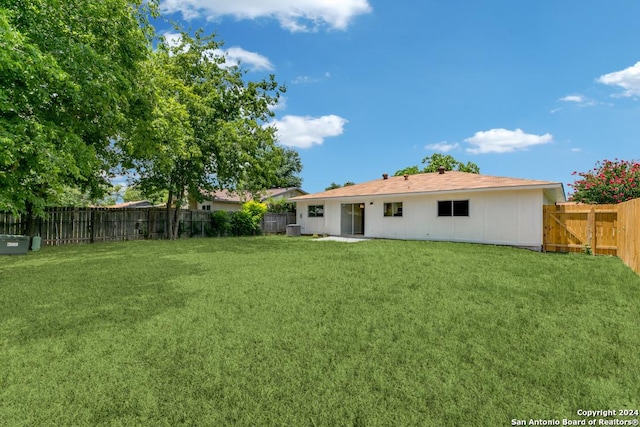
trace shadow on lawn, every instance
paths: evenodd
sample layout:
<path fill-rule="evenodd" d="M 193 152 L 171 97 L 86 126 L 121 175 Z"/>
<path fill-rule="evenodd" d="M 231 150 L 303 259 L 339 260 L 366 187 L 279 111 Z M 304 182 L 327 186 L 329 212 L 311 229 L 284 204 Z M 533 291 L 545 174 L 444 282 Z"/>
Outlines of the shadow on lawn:
<path fill-rule="evenodd" d="M 107 251 L 84 258 L 82 264 L 72 269 L 60 265 L 53 266 L 44 259 L 42 264 L 28 269 L 20 275 L 16 269 L 5 270 L 7 281 L 0 293 L 0 337 L 15 343 L 24 343 L 34 340 L 76 335 L 102 330 L 118 330 L 134 328 L 137 324 L 169 310 L 184 307 L 192 295 L 178 286 L 175 281 L 182 276 L 200 273 L 194 266 L 181 261 L 157 259 L 157 263 L 136 268 L 135 260 L 125 261 L 121 253 Z"/>

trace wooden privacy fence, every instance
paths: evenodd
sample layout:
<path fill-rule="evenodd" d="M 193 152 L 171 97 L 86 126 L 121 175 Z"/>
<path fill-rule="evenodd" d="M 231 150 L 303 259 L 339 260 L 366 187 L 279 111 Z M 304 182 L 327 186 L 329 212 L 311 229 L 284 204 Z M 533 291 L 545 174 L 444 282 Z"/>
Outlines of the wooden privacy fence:
<path fill-rule="evenodd" d="M 261 224 L 261 229 L 265 234 L 280 233 L 286 232 L 286 226 L 290 224 L 295 224 L 296 220 L 296 216 L 295 212 L 291 212 L 287 213 L 269 213 L 265 214 Z"/>
<path fill-rule="evenodd" d="M 42 237 L 42 244 L 47 245 L 79 244 L 108 241 L 147 239 L 158 239 L 164 237 L 166 225 L 166 208 L 51 208 L 46 210 L 46 218 L 37 220 L 35 233 Z M 203 237 L 209 235 L 213 225 L 211 211 L 189 210 L 181 210 L 179 219 L 180 237 Z M 295 214 L 266 213 L 261 225 L 263 233 L 285 233 L 287 224 L 295 222 Z M 7 212 L 0 212 L 0 234 L 22 234 L 25 227 L 24 218 Z"/>
<path fill-rule="evenodd" d="M 588 251 L 595 255 L 612 255 L 617 256 L 636 272 L 640 274 L 640 199 L 636 199 L 614 205 L 596 205 L 566 204 L 544 206 L 543 222 L 544 226 L 543 239 L 543 247 L 545 251 L 558 252 L 583 252 Z"/>
<path fill-rule="evenodd" d="M 618 240 L 618 256 L 629 266 L 640 275 L 640 199 L 635 199 L 617 205 L 618 209 L 618 225 L 619 229 Z"/>

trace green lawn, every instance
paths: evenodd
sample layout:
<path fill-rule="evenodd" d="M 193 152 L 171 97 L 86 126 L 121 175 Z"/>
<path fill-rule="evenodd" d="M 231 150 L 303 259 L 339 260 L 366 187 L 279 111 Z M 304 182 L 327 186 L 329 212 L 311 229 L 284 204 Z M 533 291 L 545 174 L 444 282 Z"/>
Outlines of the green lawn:
<path fill-rule="evenodd" d="M 373 240 L 359 243 L 319 242 L 307 238 L 259 237 L 135 242 L 47 248 L 26 256 L 0 257 L 0 426 L 55 425 L 340 426 L 344 425 L 389 426 L 507 426 L 514 419 L 578 419 L 577 409 L 640 409 L 640 278 L 616 258 L 534 253 L 519 249 L 465 244 Z"/>

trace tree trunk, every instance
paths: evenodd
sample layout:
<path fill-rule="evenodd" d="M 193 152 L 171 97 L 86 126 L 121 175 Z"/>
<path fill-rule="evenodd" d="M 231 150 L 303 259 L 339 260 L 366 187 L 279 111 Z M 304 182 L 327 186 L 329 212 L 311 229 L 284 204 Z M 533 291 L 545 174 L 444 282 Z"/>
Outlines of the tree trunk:
<path fill-rule="evenodd" d="M 174 233 L 173 238 L 174 240 L 178 238 L 179 237 L 180 229 L 179 224 L 180 216 L 180 211 L 181 209 L 180 204 L 177 200 L 176 202 L 176 206 L 174 211 L 173 224 L 173 229 Z"/>
<path fill-rule="evenodd" d="M 25 219 L 23 223 L 23 235 L 33 237 L 36 232 L 36 219 L 34 215 L 33 208 L 33 204 L 27 201 L 26 206 L 26 210 Z"/>

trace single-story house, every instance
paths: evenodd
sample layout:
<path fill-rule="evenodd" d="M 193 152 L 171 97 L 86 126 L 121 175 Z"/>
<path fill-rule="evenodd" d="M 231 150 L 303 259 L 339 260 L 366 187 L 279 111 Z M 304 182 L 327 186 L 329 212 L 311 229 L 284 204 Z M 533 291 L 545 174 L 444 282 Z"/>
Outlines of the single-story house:
<path fill-rule="evenodd" d="M 543 205 L 564 202 L 566 198 L 563 185 L 556 182 L 490 176 L 454 171 L 445 171 L 441 168 L 439 172 L 390 177 L 385 174 L 381 179 L 317 193 L 298 196 L 291 199 L 297 203 L 297 222 L 303 234 L 358 235 L 374 238 L 435 240 L 470 242 L 517 246 L 540 250 L 543 243 Z"/>
<path fill-rule="evenodd" d="M 189 209 L 217 211 L 217 210 L 230 211 L 237 211 L 241 209 L 243 202 L 254 199 L 249 193 L 237 192 L 233 192 L 226 190 L 217 191 L 204 193 L 202 202 L 194 199 L 189 200 Z M 293 197 L 307 194 L 306 192 L 297 187 L 289 187 L 287 188 L 275 188 L 262 191 L 259 200 L 263 202 L 269 199 L 278 200 L 284 199 L 287 200 Z"/>

